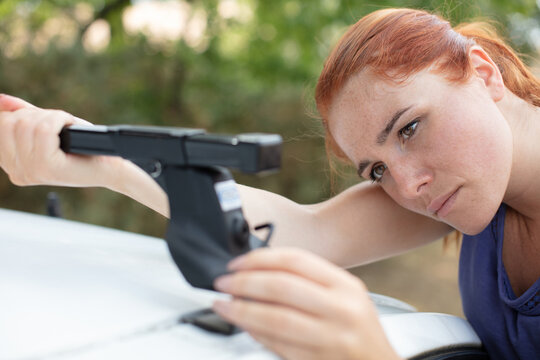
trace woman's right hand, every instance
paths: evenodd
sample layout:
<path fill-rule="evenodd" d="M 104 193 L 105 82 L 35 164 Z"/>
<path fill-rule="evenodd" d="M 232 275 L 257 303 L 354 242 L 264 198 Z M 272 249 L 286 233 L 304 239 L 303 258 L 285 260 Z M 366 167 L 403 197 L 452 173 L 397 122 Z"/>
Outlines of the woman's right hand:
<path fill-rule="evenodd" d="M 150 176 L 131 162 L 119 157 L 107 156 L 84 156 L 64 153 L 60 148 L 59 134 L 64 127 L 75 124 L 93 126 L 92 124 L 61 110 L 48 110 L 39 108 L 21 99 L 8 95 L 0 95 L 0 167 L 6 172 L 13 183 L 20 186 L 41 185 L 52 185 L 82 187 L 98 186 L 105 187 L 129 196 L 168 217 L 168 202 L 165 193 Z"/>
<path fill-rule="evenodd" d="M 396 360 L 400 358 L 390 344 L 379 321 L 376 309 L 363 282 L 349 273 L 326 260 L 307 251 L 296 248 L 259 248 L 235 259 L 228 266 L 229 274 L 219 277 L 214 284 L 217 289 L 233 296 L 231 300 L 217 300 L 214 304 L 214 310 L 225 319 L 247 331 L 252 337 L 279 355 L 288 360 L 344 359 L 361 359 Z"/>

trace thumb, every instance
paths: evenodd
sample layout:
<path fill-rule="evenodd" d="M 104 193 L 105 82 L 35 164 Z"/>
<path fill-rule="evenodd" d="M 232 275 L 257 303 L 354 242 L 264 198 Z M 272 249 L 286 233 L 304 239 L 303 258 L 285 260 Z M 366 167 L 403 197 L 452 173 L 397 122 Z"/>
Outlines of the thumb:
<path fill-rule="evenodd" d="M 0 111 L 15 111 L 22 108 L 35 108 L 35 106 L 19 98 L 9 95 L 4 94 L 0 94 Z"/>

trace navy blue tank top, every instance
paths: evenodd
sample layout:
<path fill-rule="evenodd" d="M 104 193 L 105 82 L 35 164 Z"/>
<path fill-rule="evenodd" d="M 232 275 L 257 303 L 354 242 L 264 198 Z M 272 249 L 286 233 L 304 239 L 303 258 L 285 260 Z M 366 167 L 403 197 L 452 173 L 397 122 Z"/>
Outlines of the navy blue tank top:
<path fill-rule="evenodd" d="M 460 258 L 459 275 L 459 282 L 464 312 L 467 318 L 481 339 L 491 359 L 540 359 L 540 278 L 521 296 L 516 297 L 512 289 L 502 261 L 502 250 L 506 207 L 503 203 L 491 222 L 480 234 L 473 236 L 464 235 Z"/>

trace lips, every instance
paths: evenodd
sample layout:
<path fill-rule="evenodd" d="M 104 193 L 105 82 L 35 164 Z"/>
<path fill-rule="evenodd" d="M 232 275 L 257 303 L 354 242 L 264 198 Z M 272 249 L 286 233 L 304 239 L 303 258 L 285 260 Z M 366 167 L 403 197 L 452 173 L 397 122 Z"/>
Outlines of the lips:
<path fill-rule="evenodd" d="M 435 215 L 443 215 L 442 212 L 447 213 L 454 201 L 456 197 L 457 192 L 461 189 L 461 185 L 460 187 L 435 199 L 431 202 L 427 209 L 429 212 Z"/>

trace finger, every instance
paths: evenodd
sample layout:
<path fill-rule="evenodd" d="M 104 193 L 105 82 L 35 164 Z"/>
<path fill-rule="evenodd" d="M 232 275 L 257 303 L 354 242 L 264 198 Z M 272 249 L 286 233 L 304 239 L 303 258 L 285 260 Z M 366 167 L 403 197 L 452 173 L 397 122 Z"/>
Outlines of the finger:
<path fill-rule="evenodd" d="M 78 117 L 73 117 L 73 123 L 71 124 L 66 124 L 69 125 L 83 125 L 91 126 L 95 125 L 88 121 Z"/>
<path fill-rule="evenodd" d="M 337 312 L 336 306 L 336 302 L 331 291 L 317 283 L 294 274 L 278 271 L 242 271 L 237 273 L 222 276 L 215 280 L 215 289 L 240 297 L 274 303 L 294 308 L 314 315 L 328 317 Z"/>
<path fill-rule="evenodd" d="M 230 301 L 220 300 L 216 300 L 213 305 L 214 311 L 222 317 L 249 332 L 253 331 L 264 335 L 273 337 L 282 341 L 296 344 L 298 346 L 316 348 L 326 345 L 326 339 L 328 339 L 328 334 L 323 322 L 305 314 L 292 309 L 273 304 L 269 304 L 235 298 Z"/>
<path fill-rule="evenodd" d="M 334 287 L 344 285 L 349 286 L 355 283 L 358 283 L 358 279 L 346 271 L 338 267 L 334 264 L 314 254 L 302 249 L 281 247 L 279 248 L 263 248 L 252 251 L 235 259 L 229 264 L 228 269 L 232 271 L 245 270 L 276 270 L 287 271 L 301 276 L 328 287 Z"/>
<path fill-rule="evenodd" d="M 28 102 L 22 99 L 9 95 L 4 94 L 0 94 L 0 111 L 14 111 L 23 108 L 35 108 L 35 106 Z"/>
<path fill-rule="evenodd" d="M 7 171 L 15 161 L 15 157 L 14 157 L 16 153 L 15 149 L 14 128 L 16 121 L 12 113 L 0 112 L 0 165 L 7 173 Z"/>
<path fill-rule="evenodd" d="M 33 155 L 34 139 L 36 135 L 36 129 L 39 124 L 43 122 L 43 114 L 47 114 L 49 110 L 44 110 L 36 108 L 22 108 L 11 112 L 16 120 L 14 126 L 14 133 L 17 149 L 17 157 L 25 157 L 29 155 Z"/>
<path fill-rule="evenodd" d="M 35 148 L 44 153 L 47 157 L 55 153 L 65 155 L 59 151 L 60 141 L 58 135 L 63 127 L 73 121 L 73 116 L 70 115 L 62 111 L 54 110 L 48 110 L 46 115 L 37 125 L 35 131 Z"/>
<path fill-rule="evenodd" d="M 0 111 L 15 111 L 24 108 L 37 108 L 36 106 L 20 98 L 13 96 L 5 94 L 0 94 Z M 81 125 L 94 125 L 86 120 L 82 119 L 78 117 L 73 117 L 72 121 L 68 125 L 74 124 Z"/>
<path fill-rule="evenodd" d="M 37 108 L 23 108 L 12 112 L 2 114 L 13 114 L 16 120 L 14 125 L 15 151 L 15 162 L 12 168 L 12 175 L 17 176 L 16 183 L 20 185 L 32 185 L 44 183 L 59 185 L 68 185 L 72 182 L 72 178 L 80 177 L 80 170 L 88 172 L 87 165 L 89 161 L 81 160 L 74 161 L 75 166 L 71 166 L 65 153 L 61 151 L 59 147 L 60 143 L 58 135 L 63 127 L 74 122 L 75 118 L 66 112 L 57 110 L 45 110 Z M 67 167 L 72 170 L 66 174 Z"/>
<path fill-rule="evenodd" d="M 17 164 L 16 168 L 19 169 L 18 174 L 24 178 L 18 180 L 26 183 L 26 178 L 25 174 L 32 169 L 22 169 L 21 164 L 33 164 L 32 160 L 36 154 L 34 151 L 34 134 L 37 121 L 30 117 L 25 117 L 21 118 L 18 118 L 14 126 L 13 136 L 15 140 L 15 157 Z M 26 184 L 31 185 L 31 182 Z M 17 113 L 21 111 L 20 109 Z"/>
<path fill-rule="evenodd" d="M 41 176 L 37 181 L 58 185 L 64 185 L 68 186 L 72 184 L 76 178 L 81 177 L 90 170 L 83 165 L 75 166 L 70 164 L 68 155 L 63 152 L 60 148 L 60 140 L 58 135 L 63 127 L 73 122 L 73 116 L 65 112 L 57 110 L 47 110 L 46 114 L 41 116 L 40 121 L 36 124 L 34 132 L 34 150 L 39 156 L 43 160 L 42 164 L 35 164 L 39 171 L 35 172 Z M 85 161 L 79 160 L 76 164 Z"/>

